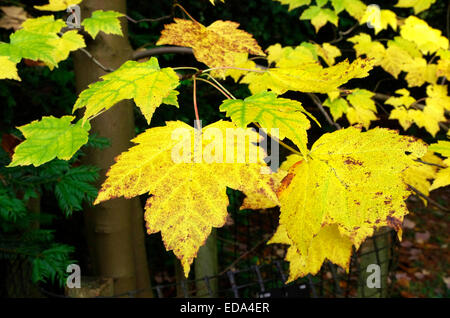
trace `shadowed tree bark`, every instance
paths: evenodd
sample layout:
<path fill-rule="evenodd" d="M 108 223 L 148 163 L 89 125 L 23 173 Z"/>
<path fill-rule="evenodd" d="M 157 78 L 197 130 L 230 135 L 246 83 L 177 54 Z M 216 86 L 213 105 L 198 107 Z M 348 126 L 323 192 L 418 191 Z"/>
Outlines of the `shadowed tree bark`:
<path fill-rule="evenodd" d="M 138 198 L 127 200 L 120 198 L 102 203 L 85 209 L 86 234 L 92 260 L 96 275 L 103 277 L 112 277 L 114 281 L 114 290 L 115 296 L 130 291 L 146 289 L 148 290 L 137 293 L 137 297 L 152 297 L 149 274 L 144 242 L 143 211 Z M 129 101 L 122 101 L 100 116 L 91 121 L 92 128 L 91 133 L 96 133 L 111 140 L 111 147 L 103 150 L 94 149 L 88 151 L 84 163 L 94 165 L 101 169 L 101 179 L 98 186 L 104 181 L 105 173 L 114 162 L 115 157 L 130 147 L 130 141 L 134 136 L 134 127 L 133 104 Z M 132 57 L 132 49 L 128 41 L 126 20 L 122 18 L 123 37 L 100 33 L 95 40 L 87 40 L 87 50 L 102 64 L 110 68 L 117 68 Z M 83 52 L 78 52 L 74 55 L 76 82 L 78 93 L 85 89 L 90 84 L 106 73 Z M 90 16 L 94 10 L 113 10 L 126 14 L 126 0 L 84 0 L 81 6 L 82 19 Z"/>

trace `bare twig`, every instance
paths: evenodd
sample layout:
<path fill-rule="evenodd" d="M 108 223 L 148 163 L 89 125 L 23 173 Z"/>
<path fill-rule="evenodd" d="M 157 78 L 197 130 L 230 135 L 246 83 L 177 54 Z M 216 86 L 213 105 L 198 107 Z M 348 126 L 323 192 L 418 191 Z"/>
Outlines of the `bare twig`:
<path fill-rule="evenodd" d="M 165 47 L 160 47 L 148 49 L 144 51 L 135 51 L 132 57 L 133 60 L 137 60 L 148 57 L 164 54 L 193 54 L 193 52 L 192 48 L 182 47 L 172 46 L 169 46 Z"/>
<path fill-rule="evenodd" d="M 96 59 L 90 52 L 83 48 L 81 48 L 80 51 L 84 53 L 86 55 L 98 66 L 103 70 L 108 73 L 111 72 L 116 71 L 113 69 L 105 66 Z"/>
<path fill-rule="evenodd" d="M 336 127 L 338 130 L 342 128 L 338 123 L 334 122 L 324 108 L 320 100 L 315 94 L 311 93 L 307 93 L 307 94 L 316 105 L 322 113 L 328 122 L 330 124 Z"/>
<path fill-rule="evenodd" d="M 415 193 L 426 200 L 426 201 L 435 206 L 441 210 L 446 212 L 450 212 L 450 209 L 447 208 L 441 205 L 432 199 L 428 196 L 421 192 L 421 191 L 410 185 L 408 185 L 409 188 L 415 192 L 417 192 Z"/>
<path fill-rule="evenodd" d="M 222 275 L 233 268 L 237 263 L 247 256 L 252 253 L 261 245 L 267 241 L 265 238 L 261 240 L 254 246 L 252 248 L 241 255 L 235 260 L 227 267 L 221 272 L 217 275 L 219 276 Z"/>
<path fill-rule="evenodd" d="M 443 169 L 446 168 L 445 166 L 433 163 L 422 161 L 424 160 L 419 159 L 415 159 L 414 161 L 419 162 L 424 164 L 438 167 Z"/>
<path fill-rule="evenodd" d="M 157 18 L 148 18 L 137 20 L 136 20 L 132 18 L 127 15 L 126 16 L 127 20 L 133 23 L 137 24 L 141 22 L 157 22 L 163 20 L 172 18 L 172 15 L 168 15 Z"/>

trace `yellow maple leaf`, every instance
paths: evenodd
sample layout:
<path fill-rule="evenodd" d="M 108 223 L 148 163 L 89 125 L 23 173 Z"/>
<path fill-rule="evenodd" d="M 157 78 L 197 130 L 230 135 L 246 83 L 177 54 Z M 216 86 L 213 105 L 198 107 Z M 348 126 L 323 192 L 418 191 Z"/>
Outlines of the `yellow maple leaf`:
<path fill-rule="evenodd" d="M 406 184 L 410 185 L 417 189 L 422 193 L 428 196 L 430 190 L 431 184 L 430 180 L 435 179 L 438 169 L 438 165 L 442 165 L 443 163 L 442 159 L 433 154 L 433 153 L 430 149 L 420 160 L 426 163 L 417 162 L 402 172 L 403 178 Z M 420 197 L 424 204 L 427 205 L 428 201 L 421 197 Z"/>
<path fill-rule="evenodd" d="M 343 268 L 348 269 L 353 245 L 350 239 L 344 235 L 340 234 L 338 227 L 335 225 L 327 225 L 320 229 L 318 233 L 312 240 L 306 254 L 301 253 L 296 249 L 295 245 L 288 235 L 285 226 L 279 225 L 275 234 L 267 244 L 277 243 L 290 245 L 286 255 L 285 260 L 289 262 L 289 277 L 285 284 L 289 283 L 308 274 L 315 275 L 320 269 L 323 263 L 326 259 Z"/>
<path fill-rule="evenodd" d="M 449 40 L 445 37 L 441 35 L 441 31 L 430 27 L 426 22 L 414 16 L 409 16 L 404 22 L 400 29 L 400 33 L 403 38 L 410 41 L 415 43 L 421 51 L 425 54 L 433 53 L 441 49 L 447 50 L 449 47 Z"/>
<path fill-rule="evenodd" d="M 406 130 L 414 123 L 414 115 L 416 111 L 417 110 L 408 110 L 404 108 L 400 107 L 399 108 L 395 108 L 390 112 L 389 119 L 394 119 L 398 120 L 403 129 Z"/>
<path fill-rule="evenodd" d="M 82 2 L 82 0 L 50 0 L 48 4 L 40 6 L 34 6 L 34 8 L 43 11 L 63 11 L 70 7 L 78 4 Z"/>
<path fill-rule="evenodd" d="M 300 255 L 308 255 L 309 249 L 315 236 L 327 225 L 336 225 L 341 235 L 348 237 L 357 249 L 368 236 L 373 234 L 375 229 L 385 226 L 400 230 L 403 218 L 408 212 L 404 201 L 410 193 L 401 176 L 402 171 L 414 164 L 414 159 L 423 156 L 427 150 L 425 145 L 411 137 L 401 136 L 397 133 L 388 129 L 378 128 L 363 132 L 353 126 L 345 129 L 323 135 L 313 146 L 307 160 L 300 161 L 292 166 L 278 190 L 281 209 L 280 224 L 285 227 L 288 236 Z"/>
<path fill-rule="evenodd" d="M 417 101 L 411 96 L 410 97 L 410 92 L 406 89 L 402 88 L 404 89 L 399 89 L 395 91 L 396 94 L 401 95 L 400 97 L 392 96 L 385 101 L 385 104 L 391 105 L 395 107 L 398 107 L 402 106 L 406 108 L 408 108 Z"/>
<path fill-rule="evenodd" d="M 231 21 L 223 21 L 219 20 L 206 27 L 199 23 L 188 20 L 175 18 L 175 23 L 166 25 L 156 45 L 162 45 L 167 44 L 187 47 L 191 47 L 197 60 L 207 65 L 212 68 L 217 68 L 233 66 L 236 53 L 247 53 L 264 56 L 264 53 L 252 35 L 242 30 L 238 30 L 239 24 Z"/>
<path fill-rule="evenodd" d="M 431 187 L 430 186 L 430 191 L 445 186 L 450 185 L 450 141 L 439 140 L 436 144 L 430 145 L 429 150 L 440 154 L 447 157 L 443 162 L 443 164 L 448 167 L 439 170 L 433 183 Z"/>
<path fill-rule="evenodd" d="M 422 55 L 415 44 L 412 42 L 404 39 L 400 37 L 395 37 L 394 40 L 389 40 L 387 44 L 387 48 L 385 54 L 383 58 L 380 62 L 381 67 L 396 78 L 403 71 L 408 71 L 413 72 L 416 61 L 421 59 Z"/>
<path fill-rule="evenodd" d="M 213 6 L 214 4 L 215 6 L 215 0 L 209 0 Z M 226 1 L 224 0 L 219 0 L 224 3 Z"/>
<path fill-rule="evenodd" d="M 369 6 L 368 7 L 364 15 L 360 20 L 360 24 L 367 23 L 375 30 L 375 34 L 378 34 L 380 31 L 385 30 L 390 26 L 395 31 L 397 28 L 397 18 L 395 13 L 389 10 L 380 10 L 378 6 Z"/>
<path fill-rule="evenodd" d="M 405 79 L 408 83 L 408 87 L 420 87 L 426 82 L 432 83 L 436 83 L 437 79 L 436 72 L 436 65 L 432 64 L 428 64 L 424 58 L 418 58 L 416 57 L 409 63 L 403 65 L 403 69 L 407 74 Z"/>
<path fill-rule="evenodd" d="M 229 69 L 225 70 L 225 74 L 224 75 L 225 77 L 229 76 L 236 82 L 238 82 L 241 77 L 246 74 L 247 74 L 247 71 L 239 70 L 242 69 L 257 69 L 256 67 L 256 63 L 248 58 L 248 53 L 236 53 L 234 56 L 234 62 L 231 66 L 237 68 L 241 68 L 239 69 Z M 214 77 L 219 77 L 223 76 L 223 71 L 219 70 L 213 70 L 210 74 Z"/>
<path fill-rule="evenodd" d="M 325 63 L 329 66 L 334 65 L 336 57 L 342 56 L 341 55 L 341 51 L 337 47 L 332 45 L 328 43 L 324 43 L 321 45 L 315 44 L 315 48 L 318 55 L 324 59 Z"/>
<path fill-rule="evenodd" d="M 375 64 L 378 65 L 385 56 L 386 54 L 386 50 L 384 46 L 380 43 L 376 41 L 372 41 L 371 36 L 365 33 L 361 33 L 348 39 L 348 41 L 354 43 L 354 48 L 358 56 L 366 55 L 365 56 L 373 59 Z"/>
<path fill-rule="evenodd" d="M 332 4 L 336 13 L 339 13 L 344 10 L 348 12 L 350 16 L 351 16 L 357 20 L 360 21 L 364 15 L 367 9 L 367 5 L 363 2 L 359 0 L 331 0 Z"/>
<path fill-rule="evenodd" d="M 274 185 L 269 174 L 262 174 L 268 168 L 259 156 L 252 161 L 248 154 L 253 151 L 257 152 L 259 148 L 244 137 L 251 135 L 257 140 L 257 133 L 238 128 L 230 122 L 220 121 L 203 128 L 202 134 L 183 122 L 169 122 L 163 127 L 150 128 L 132 141 L 138 144 L 120 155 L 109 171 L 96 200 L 95 204 L 120 196 L 131 198 L 148 192 L 151 196 L 146 203 L 145 217 L 148 234 L 160 232 L 167 250 L 172 250 L 181 261 L 186 277 L 200 246 L 204 244 L 213 227 L 222 227 L 225 223 L 227 214 L 228 198 L 226 194 L 227 187 L 245 192 L 256 191 L 262 192 L 276 202 L 278 201 L 273 189 Z M 239 155 L 233 157 L 234 161 L 230 161 L 228 155 L 245 150 L 246 160 L 238 161 Z M 237 136 L 237 142 L 233 139 Z"/>
<path fill-rule="evenodd" d="M 2 65 L 2 67 L 0 70 L 0 79 L 14 79 L 19 81 L 21 80 L 18 74 L 17 67 L 16 63 L 12 62 L 7 56 L 0 56 L 0 65 Z"/>
<path fill-rule="evenodd" d="M 414 13 L 417 14 L 423 11 L 428 9 L 432 4 L 436 2 L 436 0 L 399 0 L 397 4 L 395 5 L 396 7 L 405 8 L 414 8 Z"/>
<path fill-rule="evenodd" d="M 440 58 L 437 63 L 437 68 L 436 72 L 437 76 L 445 76 L 446 78 L 450 78 L 450 51 L 448 50 L 441 50 L 443 49 L 439 50 L 437 54 Z"/>
<path fill-rule="evenodd" d="M 311 0 L 274 0 L 277 1 L 284 5 L 289 5 L 288 11 L 291 11 L 297 8 L 305 5 L 309 5 L 311 2 Z"/>
<path fill-rule="evenodd" d="M 440 129 L 439 122 L 442 122 L 446 120 L 445 114 L 445 110 L 450 108 L 450 98 L 447 94 L 447 89 L 445 85 L 429 85 L 427 88 L 427 93 L 426 104 L 423 110 L 409 110 L 408 112 L 410 117 L 418 127 L 425 128 L 431 135 L 435 136 Z"/>
<path fill-rule="evenodd" d="M 258 73 L 254 72 L 249 72 L 240 82 L 249 84 L 249 89 L 253 94 L 267 90 L 271 90 L 278 94 L 282 94 L 290 90 L 294 91 L 307 92 L 327 93 L 332 91 L 336 91 L 338 87 L 344 84 L 354 78 L 362 78 L 368 76 L 368 72 L 372 69 L 373 63 L 371 60 L 358 58 L 350 64 L 347 60 L 332 66 L 324 68 L 317 64 L 309 64 L 298 67 L 286 67 L 270 68 L 264 71 Z"/>
<path fill-rule="evenodd" d="M 272 208 L 279 205 L 279 201 L 274 201 L 271 197 L 266 195 L 266 193 L 262 193 L 255 190 L 247 192 L 242 204 L 240 208 L 241 210 L 246 209 L 258 210 L 259 209 L 267 209 Z M 284 162 L 281 165 L 276 173 L 270 174 L 274 184 L 274 189 L 277 190 L 285 176 L 287 175 L 289 168 L 299 161 L 303 160 L 302 156 L 295 154 L 293 154 L 288 156 Z"/>
<path fill-rule="evenodd" d="M 363 89 L 355 89 L 351 94 L 347 96 L 347 99 L 350 103 L 352 107 L 347 108 L 347 118 L 352 125 L 358 123 L 363 125 L 368 130 L 371 121 L 377 120 L 376 114 L 377 110 L 374 100 L 372 98 L 375 94 L 367 90 Z"/>

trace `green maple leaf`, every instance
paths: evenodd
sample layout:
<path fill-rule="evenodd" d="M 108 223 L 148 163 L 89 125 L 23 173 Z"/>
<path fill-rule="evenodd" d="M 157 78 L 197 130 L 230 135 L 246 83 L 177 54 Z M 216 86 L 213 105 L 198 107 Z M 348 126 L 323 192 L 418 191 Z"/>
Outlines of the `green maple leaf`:
<path fill-rule="evenodd" d="M 106 11 L 98 10 L 93 12 L 91 18 L 87 18 L 83 20 L 82 25 L 87 32 L 95 39 L 98 33 L 101 31 L 107 34 L 123 35 L 121 26 L 118 18 L 124 16 L 123 14 L 118 12 L 112 11 Z"/>
<path fill-rule="evenodd" d="M 149 124 L 156 108 L 163 103 L 171 105 L 178 106 L 176 95 L 179 93 L 173 90 L 179 85 L 179 79 L 173 68 L 166 68 L 160 69 L 157 59 L 153 57 L 149 61 L 142 63 L 132 61 L 128 61 L 122 65 L 119 69 L 102 77 L 103 80 L 92 84 L 84 91 L 80 95 L 74 106 L 73 111 L 80 108 L 87 107 L 84 116 L 84 121 L 90 117 L 94 116 L 103 110 L 107 110 L 122 100 L 127 99 L 133 99 L 142 112 Z"/>
<path fill-rule="evenodd" d="M 31 165 L 38 166 L 57 158 L 64 160 L 69 160 L 88 140 L 88 131 L 91 129 L 89 123 L 82 125 L 80 120 L 75 124 L 71 124 L 75 117 L 71 116 L 64 116 L 61 118 L 50 117 L 43 117 L 40 121 L 36 121 L 18 128 L 23 134 L 26 140 L 17 146 L 11 162 L 8 167 Z"/>
<path fill-rule="evenodd" d="M 53 16 L 44 16 L 33 19 L 29 19 L 22 24 L 23 28 L 10 35 L 10 43 L 4 43 L 0 42 L 0 56 L 8 56 L 12 62 L 19 63 L 22 58 L 45 62 L 51 68 L 55 67 L 59 62 L 67 58 L 69 53 L 85 46 L 83 37 L 75 31 L 66 32 L 61 38 L 58 33 L 65 24 L 61 19 L 55 20 Z"/>
<path fill-rule="evenodd" d="M 292 140 L 299 148 L 304 153 L 306 153 L 307 137 L 307 131 L 310 127 L 310 122 L 305 115 L 306 114 L 315 120 L 303 107 L 300 102 L 284 98 L 278 98 L 276 94 L 272 92 L 264 91 L 249 97 L 243 100 L 225 100 L 220 107 L 220 111 L 226 111 L 226 113 L 238 127 L 244 127 L 253 122 L 258 122 L 264 129 L 279 128 L 279 138 L 283 139 L 286 137 Z"/>

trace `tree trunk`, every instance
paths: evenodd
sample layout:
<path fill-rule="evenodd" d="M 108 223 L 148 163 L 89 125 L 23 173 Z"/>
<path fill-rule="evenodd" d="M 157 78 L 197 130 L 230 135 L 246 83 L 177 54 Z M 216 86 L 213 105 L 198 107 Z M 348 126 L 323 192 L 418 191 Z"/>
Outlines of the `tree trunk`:
<path fill-rule="evenodd" d="M 217 238 L 217 232 L 215 228 L 213 228 L 211 233 L 206 242 L 205 245 L 201 246 L 198 252 L 197 258 L 195 260 L 195 268 L 196 290 L 196 295 L 199 297 L 218 297 L 218 278 L 209 278 L 218 275 L 218 261 Z M 204 278 L 207 277 L 207 280 Z"/>
<path fill-rule="evenodd" d="M 147 260 L 145 251 L 143 227 L 143 212 L 138 198 L 127 200 L 119 198 L 85 209 L 86 234 L 94 269 L 97 275 L 101 277 L 110 277 L 114 279 L 114 292 L 118 295 L 131 291 L 146 289 L 136 295 L 147 298 L 152 296 Z M 101 170 L 101 176 L 99 184 L 104 181 L 105 173 L 113 163 L 116 156 L 130 147 L 130 140 L 134 135 L 134 125 L 133 104 L 127 100 L 119 103 L 100 116 L 91 121 L 92 133 L 111 139 L 111 147 L 103 150 L 88 150 L 83 163 L 98 166 Z M 100 33 L 95 40 L 86 41 L 88 51 L 102 64 L 111 68 L 117 68 L 131 57 L 132 49 L 128 41 L 126 20 L 122 19 L 123 37 Z M 98 80 L 105 72 L 95 64 L 91 59 L 81 52 L 77 52 L 74 57 L 77 92 L 84 90 L 89 84 Z M 94 10 L 113 10 L 126 14 L 126 0 L 84 0 L 81 6 L 82 19 L 90 16 Z"/>
<path fill-rule="evenodd" d="M 389 230 L 384 228 L 374 232 L 375 237 L 368 239 L 361 245 L 359 262 L 360 262 L 359 284 L 357 293 L 359 298 L 383 298 L 387 296 L 389 268 L 390 248 L 391 243 L 390 239 Z M 374 288 L 368 285 L 367 280 L 370 278 L 371 272 L 366 271 L 371 264 L 379 265 L 380 270 L 379 275 L 380 284 L 379 288 Z"/>

